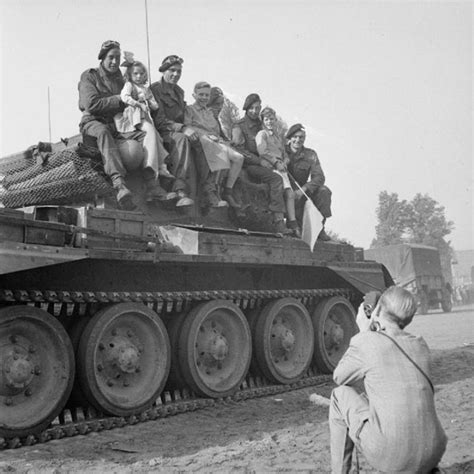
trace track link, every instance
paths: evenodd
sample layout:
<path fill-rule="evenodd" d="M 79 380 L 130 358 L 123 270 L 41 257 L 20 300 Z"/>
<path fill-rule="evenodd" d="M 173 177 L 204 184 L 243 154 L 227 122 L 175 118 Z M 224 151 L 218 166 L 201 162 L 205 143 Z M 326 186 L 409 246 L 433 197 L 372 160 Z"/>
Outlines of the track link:
<path fill-rule="evenodd" d="M 31 434 L 25 437 L 6 439 L 0 438 L 0 450 L 7 449 L 12 449 L 44 443 L 53 440 L 123 427 L 157 419 L 207 408 L 220 406 L 227 403 L 235 403 L 256 398 L 275 395 L 312 386 L 324 385 L 332 380 L 330 375 L 318 375 L 316 376 L 308 376 L 297 382 L 289 385 L 267 385 L 259 387 L 241 389 L 233 396 L 217 399 L 210 399 L 194 398 L 162 402 L 162 398 L 168 398 L 169 394 L 165 393 L 157 404 L 151 408 L 139 414 L 126 417 L 105 416 L 90 409 L 77 408 L 64 410 L 48 429 L 36 435 Z"/>
<path fill-rule="evenodd" d="M 142 302 L 159 314 L 184 311 L 195 302 L 223 299 L 232 301 L 243 310 L 259 307 L 270 300 L 288 297 L 299 299 L 305 306 L 314 306 L 322 297 L 343 296 L 350 300 L 358 298 L 355 292 L 345 288 L 325 289 L 244 290 L 191 291 L 181 292 L 96 292 L 37 290 L 14 290 L 0 289 L 0 304 L 25 304 L 40 307 L 59 318 L 90 314 L 102 304 L 129 302 Z M 89 407 L 80 407 L 66 408 L 53 422 L 49 428 L 38 434 L 6 439 L 0 437 L 0 450 L 17 448 L 47 442 L 54 439 L 59 439 L 117 428 L 219 405 L 225 403 L 239 402 L 249 399 L 274 395 L 311 386 L 323 385 L 331 380 L 330 375 L 318 375 L 311 367 L 305 377 L 295 383 L 284 385 L 273 385 L 264 378 L 249 375 L 238 391 L 230 397 L 215 399 L 198 398 L 186 388 L 169 392 L 163 392 L 153 407 L 139 414 L 126 417 L 107 416 Z"/>

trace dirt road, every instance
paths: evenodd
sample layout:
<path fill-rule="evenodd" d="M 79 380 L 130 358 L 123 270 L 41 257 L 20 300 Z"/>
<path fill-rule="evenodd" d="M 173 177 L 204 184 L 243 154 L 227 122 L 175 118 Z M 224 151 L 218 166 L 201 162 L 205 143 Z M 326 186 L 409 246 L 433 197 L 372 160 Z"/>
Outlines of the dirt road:
<path fill-rule="evenodd" d="M 111 431 L 65 439 L 31 447 L 0 452 L 0 472 L 36 473 L 99 472 L 135 473 L 150 472 L 306 472 L 321 473 L 328 472 L 329 460 L 329 436 L 327 420 L 328 406 L 311 404 L 308 397 L 313 393 L 328 397 L 332 388 L 331 383 L 277 396 L 230 404 L 223 404 L 218 407 Z M 452 313 L 446 314 L 436 311 L 423 316 L 417 316 L 410 327 L 410 332 L 423 335 L 434 352 L 433 377 L 436 388 L 436 400 L 438 412 L 449 439 L 448 447 L 441 465 L 450 474 L 474 472 L 474 415 L 474 306 L 466 307 L 455 307 Z M 362 461 L 362 472 L 374 472 Z"/>

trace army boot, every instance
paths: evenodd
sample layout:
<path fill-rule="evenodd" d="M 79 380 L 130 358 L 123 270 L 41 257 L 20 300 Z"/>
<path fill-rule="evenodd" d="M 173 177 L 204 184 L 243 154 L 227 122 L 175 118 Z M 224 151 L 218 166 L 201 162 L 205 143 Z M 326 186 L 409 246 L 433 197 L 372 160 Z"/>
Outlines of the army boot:
<path fill-rule="evenodd" d="M 113 186 L 116 191 L 116 197 L 118 204 L 119 208 L 125 210 L 135 210 L 136 206 L 133 200 L 133 196 L 130 190 L 126 186 L 122 177 L 118 177 L 113 179 Z"/>
<path fill-rule="evenodd" d="M 290 228 L 291 233 L 294 237 L 301 238 L 301 231 L 298 224 L 296 220 L 290 220 L 287 222 L 287 226 L 289 230 Z"/>
<path fill-rule="evenodd" d="M 168 201 L 176 198 L 176 193 L 171 192 L 167 192 L 164 188 L 161 187 L 156 179 L 152 178 L 145 181 L 146 187 L 146 193 L 145 198 L 147 202 L 158 201 Z"/>
<path fill-rule="evenodd" d="M 238 201 L 233 194 L 233 188 L 226 187 L 224 190 L 223 194 L 223 198 L 229 205 L 230 206 L 234 208 L 239 208 L 242 206 L 241 205 Z"/>

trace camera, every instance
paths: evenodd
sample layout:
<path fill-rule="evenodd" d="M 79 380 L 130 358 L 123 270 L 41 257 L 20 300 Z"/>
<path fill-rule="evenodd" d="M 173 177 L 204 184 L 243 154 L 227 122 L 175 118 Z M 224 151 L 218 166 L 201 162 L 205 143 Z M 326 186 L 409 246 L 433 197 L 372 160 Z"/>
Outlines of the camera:
<path fill-rule="evenodd" d="M 365 294 L 363 300 L 363 308 L 366 316 L 369 320 L 371 318 L 372 312 L 377 304 L 377 303 L 381 296 L 381 293 L 378 291 L 372 291 Z"/>

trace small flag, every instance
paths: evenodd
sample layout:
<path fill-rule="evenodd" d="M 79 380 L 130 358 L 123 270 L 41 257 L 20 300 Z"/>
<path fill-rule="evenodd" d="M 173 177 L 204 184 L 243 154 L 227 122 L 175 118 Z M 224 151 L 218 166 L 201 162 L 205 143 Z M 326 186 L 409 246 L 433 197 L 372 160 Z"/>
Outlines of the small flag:
<path fill-rule="evenodd" d="M 314 250 L 314 246 L 319 234 L 323 227 L 322 223 L 323 217 L 319 211 L 310 199 L 307 199 L 304 208 L 302 223 L 302 240 L 308 244 L 312 252 Z"/>

